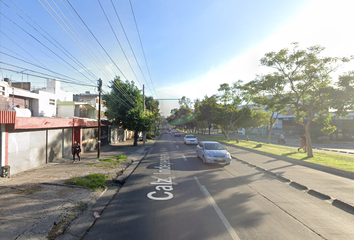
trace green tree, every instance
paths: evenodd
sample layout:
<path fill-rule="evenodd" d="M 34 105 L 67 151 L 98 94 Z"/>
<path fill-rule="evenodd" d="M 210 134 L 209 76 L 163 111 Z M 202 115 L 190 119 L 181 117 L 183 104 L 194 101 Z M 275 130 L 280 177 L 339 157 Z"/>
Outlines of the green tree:
<path fill-rule="evenodd" d="M 211 112 L 213 124 L 219 126 L 222 131 L 222 132 L 229 142 L 230 141 L 229 134 L 230 129 L 231 129 L 229 120 L 226 116 L 225 118 L 225 110 L 222 104 L 218 103 L 211 109 Z"/>
<path fill-rule="evenodd" d="M 267 139 L 267 143 L 270 143 L 271 134 L 273 126 L 278 120 L 279 115 L 286 113 L 289 101 L 291 100 L 291 98 L 284 89 L 284 78 L 277 73 L 272 74 L 268 74 L 264 76 L 258 77 L 254 80 L 246 84 L 245 87 L 249 92 L 251 96 L 251 100 L 254 105 L 262 108 L 269 113 L 268 124 Z"/>
<path fill-rule="evenodd" d="M 231 86 L 227 83 L 221 84 L 218 90 L 220 94 L 219 100 L 223 103 L 225 115 L 229 119 L 229 124 L 232 130 L 235 137 L 237 143 L 240 143 L 237 134 L 237 126 L 246 113 L 249 113 L 249 109 L 248 105 L 250 101 L 250 97 L 249 92 L 246 91 L 243 85 L 241 80 L 239 80 L 231 85 Z"/>
<path fill-rule="evenodd" d="M 245 116 L 247 116 L 242 119 L 242 123 L 241 125 L 246 131 L 246 135 L 245 139 L 248 140 L 249 140 L 249 135 L 254 129 L 258 129 L 257 130 L 258 143 L 260 141 L 259 132 L 259 128 L 263 126 L 267 126 L 270 116 L 271 115 L 267 112 L 265 112 L 263 108 L 257 107 L 253 107 L 251 113 Z"/>
<path fill-rule="evenodd" d="M 152 99 L 154 98 L 150 96 L 145 98 L 145 108 L 151 112 L 154 116 L 153 126 L 155 127 L 155 136 L 156 136 L 158 125 L 162 124 L 161 123 L 162 119 L 159 108 L 159 101 Z"/>
<path fill-rule="evenodd" d="M 326 126 L 321 130 L 328 134 L 336 130 L 330 124 L 331 115 L 328 109 L 334 104 L 330 101 L 333 99 L 333 83 L 331 77 L 331 73 L 338 69 L 342 64 L 351 60 L 350 58 L 324 57 L 320 55 L 324 48 L 320 46 L 316 46 L 310 47 L 304 50 L 299 48 L 297 43 L 293 43 L 294 48 L 290 50 L 286 48 L 282 49 L 278 52 L 272 52 L 265 54 L 265 57 L 260 60 L 263 66 L 271 67 L 275 69 L 273 76 L 278 76 L 281 80 L 281 85 L 291 99 L 288 104 L 289 110 L 294 112 L 296 122 L 304 127 L 308 152 L 307 157 L 313 157 L 312 144 L 310 134 L 310 125 L 312 121 L 323 122 Z M 274 83 L 272 87 L 276 87 Z"/>
<path fill-rule="evenodd" d="M 209 131 L 209 135 L 210 135 L 210 131 L 213 121 L 214 123 L 213 118 L 212 109 L 214 109 L 216 107 L 217 103 L 217 99 L 215 95 L 214 95 L 210 97 L 206 96 L 204 98 L 201 102 L 198 111 L 198 118 L 197 116 L 198 121 L 204 122 L 204 126 L 206 126 L 207 127 Z"/>
<path fill-rule="evenodd" d="M 150 129 L 152 124 L 151 119 L 151 115 L 150 113 L 145 116 L 143 113 L 143 102 L 141 92 L 135 85 L 133 81 L 130 82 L 128 81 L 123 82 L 118 75 L 112 82 L 111 80 L 111 91 L 108 93 L 103 95 L 103 98 L 105 101 L 107 109 L 105 114 L 110 121 L 114 124 L 128 130 L 135 131 L 134 140 L 134 146 L 137 146 L 138 134 L 139 131 L 145 131 Z M 150 123 L 150 127 L 145 126 Z"/>

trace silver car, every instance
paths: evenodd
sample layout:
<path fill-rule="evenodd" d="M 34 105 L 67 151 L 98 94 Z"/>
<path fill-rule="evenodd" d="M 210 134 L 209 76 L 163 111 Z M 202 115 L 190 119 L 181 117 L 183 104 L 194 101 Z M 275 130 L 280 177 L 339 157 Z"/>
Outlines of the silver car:
<path fill-rule="evenodd" d="M 219 142 L 211 141 L 202 141 L 198 143 L 196 151 L 197 153 L 197 157 L 202 159 L 204 164 L 205 163 L 222 163 L 228 165 L 231 163 L 231 155 L 227 150 L 227 148 L 223 147 Z"/>
<path fill-rule="evenodd" d="M 185 135 L 184 140 L 184 144 L 198 144 L 197 137 L 196 137 L 193 135 Z"/>

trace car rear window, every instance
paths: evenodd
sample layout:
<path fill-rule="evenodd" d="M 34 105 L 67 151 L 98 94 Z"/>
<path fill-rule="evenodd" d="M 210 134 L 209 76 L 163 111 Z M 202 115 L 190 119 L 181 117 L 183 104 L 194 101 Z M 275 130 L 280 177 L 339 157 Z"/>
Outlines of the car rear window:
<path fill-rule="evenodd" d="M 221 144 L 215 143 L 204 143 L 205 149 L 206 150 L 224 150 L 224 148 Z"/>

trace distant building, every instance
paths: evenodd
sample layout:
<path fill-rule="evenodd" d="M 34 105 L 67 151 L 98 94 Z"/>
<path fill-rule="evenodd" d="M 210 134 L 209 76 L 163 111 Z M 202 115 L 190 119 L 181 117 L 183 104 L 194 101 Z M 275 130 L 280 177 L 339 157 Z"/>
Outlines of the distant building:
<path fill-rule="evenodd" d="M 0 82 L 0 110 L 6 111 L 8 110 L 17 111 L 17 109 L 28 109 L 31 113 L 31 117 L 56 117 L 56 106 L 58 101 L 73 101 L 73 93 L 68 92 L 60 90 L 60 81 L 55 80 L 47 79 L 47 87 L 30 91 L 30 83 L 20 83 L 12 82 L 10 79 L 6 78 Z"/>
<path fill-rule="evenodd" d="M 98 118 L 99 100 L 99 94 L 91 94 L 90 91 L 86 91 L 85 93 L 81 94 L 75 94 L 73 95 L 73 99 L 75 102 L 75 103 L 80 105 L 81 102 L 80 110 L 81 112 L 88 111 L 88 114 L 91 114 L 90 111 L 91 110 L 90 105 L 95 108 L 95 118 Z M 101 98 L 101 118 L 106 118 L 106 116 L 104 114 L 106 110 L 106 108 L 103 100 Z M 86 103 L 88 105 L 82 105 L 82 103 Z"/>

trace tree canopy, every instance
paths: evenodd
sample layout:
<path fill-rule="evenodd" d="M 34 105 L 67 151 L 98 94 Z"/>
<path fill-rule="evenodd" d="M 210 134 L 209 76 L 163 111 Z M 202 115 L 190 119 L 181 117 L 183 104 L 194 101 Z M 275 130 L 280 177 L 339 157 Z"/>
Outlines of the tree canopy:
<path fill-rule="evenodd" d="M 103 95 L 103 98 L 105 101 L 107 109 L 105 114 L 110 121 L 114 124 L 128 130 L 135 131 L 134 141 L 134 145 L 137 145 L 138 132 L 141 131 L 145 132 L 150 130 L 158 113 L 158 104 L 152 98 L 148 98 L 148 106 L 153 111 L 147 110 L 144 115 L 143 106 L 143 97 L 140 90 L 139 90 L 132 80 L 131 82 L 127 81 L 123 82 L 118 75 L 111 83 L 111 91 Z"/>

